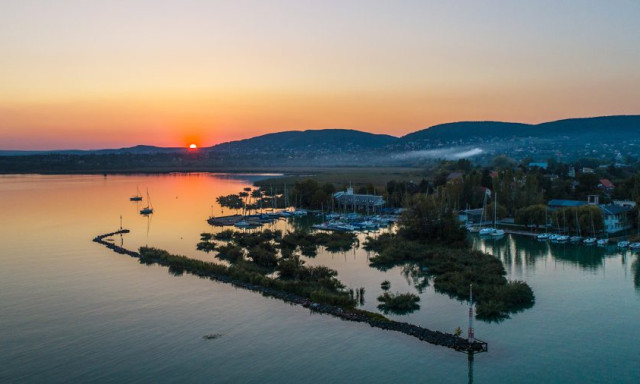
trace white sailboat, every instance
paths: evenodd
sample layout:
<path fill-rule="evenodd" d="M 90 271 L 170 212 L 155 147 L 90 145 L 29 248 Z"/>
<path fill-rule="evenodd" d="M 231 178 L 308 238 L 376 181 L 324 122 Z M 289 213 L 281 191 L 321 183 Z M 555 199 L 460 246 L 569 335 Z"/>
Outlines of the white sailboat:
<path fill-rule="evenodd" d="M 538 234 L 537 237 L 538 240 L 548 240 L 550 236 L 548 232 L 547 221 L 547 210 L 545 207 L 545 233 L 542 234 Z"/>
<path fill-rule="evenodd" d="M 494 225 L 493 230 L 491 234 L 492 237 L 499 237 L 504 236 L 505 232 L 504 230 L 496 228 L 497 222 L 497 192 L 495 193 L 494 208 Z"/>
<path fill-rule="evenodd" d="M 596 240 L 595 233 L 595 229 L 593 219 L 593 214 L 590 210 L 590 215 L 592 230 L 592 236 L 590 237 L 585 238 L 583 242 L 584 245 L 591 245 L 595 244 Z"/>
<path fill-rule="evenodd" d="M 575 211 L 575 216 L 577 232 L 575 236 L 571 236 L 569 240 L 573 243 L 580 243 L 582 240 L 580 227 L 579 223 L 579 219 L 577 213 L 577 207 Z"/>
<path fill-rule="evenodd" d="M 148 205 L 147 206 L 140 210 L 140 214 L 144 215 L 148 215 L 153 213 L 153 209 L 150 198 L 149 193 L 147 188 L 147 201 Z"/>
<path fill-rule="evenodd" d="M 484 227 L 480 229 L 479 229 L 478 233 L 482 236 L 491 236 L 495 228 L 491 227 Z M 480 222 L 483 223 L 485 219 L 486 205 L 486 194 L 485 194 L 483 202 L 483 209 Z"/>

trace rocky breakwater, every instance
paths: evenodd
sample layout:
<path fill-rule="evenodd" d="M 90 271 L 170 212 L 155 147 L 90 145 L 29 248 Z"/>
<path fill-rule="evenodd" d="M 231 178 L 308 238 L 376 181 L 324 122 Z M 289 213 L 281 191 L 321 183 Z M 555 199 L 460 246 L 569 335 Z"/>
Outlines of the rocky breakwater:
<path fill-rule="evenodd" d="M 457 351 L 478 353 L 487 351 L 487 343 L 477 340 L 471 343 L 468 340 L 455 335 L 438 331 L 433 331 L 416 325 L 392 320 L 385 317 L 378 313 L 351 308 L 345 308 L 333 305 L 318 303 L 307 298 L 292 293 L 237 279 L 223 272 L 228 271 L 227 267 L 221 266 L 205 269 L 197 268 L 187 264 L 182 264 L 179 271 L 233 285 L 237 287 L 260 293 L 265 296 L 275 298 L 293 304 L 302 306 L 316 313 L 328 314 L 346 321 L 361 322 L 380 329 L 399 332 L 414 337 L 431 344 L 447 347 Z M 115 235 L 130 233 L 126 228 L 118 231 L 97 236 L 92 240 L 120 254 L 125 254 L 140 259 L 144 259 L 144 263 L 154 263 L 172 268 L 176 268 L 170 261 L 161 257 L 148 257 L 136 252 L 124 248 L 104 240 Z"/>

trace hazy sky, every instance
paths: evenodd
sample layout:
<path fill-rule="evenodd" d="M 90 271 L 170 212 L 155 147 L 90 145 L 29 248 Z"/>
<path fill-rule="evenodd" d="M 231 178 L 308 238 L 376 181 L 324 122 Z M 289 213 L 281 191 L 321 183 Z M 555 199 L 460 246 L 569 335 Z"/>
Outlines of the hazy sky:
<path fill-rule="evenodd" d="M 181 146 L 193 141 L 204 146 L 274 131 L 331 128 L 345 128 L 400 135 L 440 123 L 463 120 L 497 120 L 533 123 L 569 117 L 640 113 L 640 0 L 597 1 L 581 0 L 355 1 L 267 1 L 55 0 L 0 0 L 0 149 L 106 148 L 142 144 Z"/>

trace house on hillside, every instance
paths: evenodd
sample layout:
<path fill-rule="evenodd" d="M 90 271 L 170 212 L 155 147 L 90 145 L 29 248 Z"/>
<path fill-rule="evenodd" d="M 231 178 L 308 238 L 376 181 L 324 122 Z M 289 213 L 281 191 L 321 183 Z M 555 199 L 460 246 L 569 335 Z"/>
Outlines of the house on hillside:
<path fill-rule="evenodd" d="M 600 179 L 600 184 L 598 184 L 598 188 L 602 190 L 607 193 L 612 193 L 615 187 L 611 181 L 607 179 Z"/>
<path fill-rule="evenodd" d="M 333 197 L 337 200 L 338 206 L 345 210 L 360 210 L 373 211 L 381 209 L 384 206 L 385 202 L 382 196 L 365 194 L 357 194 L 353 193 L 353 188 L 349 187 L 346 191 L 342 191 L 334 193 Z"/>

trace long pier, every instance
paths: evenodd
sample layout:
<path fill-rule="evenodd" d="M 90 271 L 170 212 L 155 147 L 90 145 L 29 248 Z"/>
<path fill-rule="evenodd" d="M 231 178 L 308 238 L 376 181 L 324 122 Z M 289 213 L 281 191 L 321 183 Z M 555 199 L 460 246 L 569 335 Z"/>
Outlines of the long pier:
<path fill-rule="evenodd" d="M 226 283 L 252 291 L 260 293 L 265 296 L 279 299 L 292 304 L 300 305 L 309 309 L 313 312 L 328 314 L 346 321 L 367 323 L 372 327 L 403 333 L 429 343 L 450 348 L 458 351 L 472 354 L 488 351 L 488 343 L 476 339 L 471 344 L 468 340 L 455 335 L 438 331 L 434 331 L 412 324 L 382 318 L 376 313 L 355 309 L 344 309 L 338 306 L 316 303 L 304 297 L 271 288 L 253 284 L 234 279 L 226 275 L 214 273 L 193 268 L 186 268 L 185 272 L 195 275 Z M 129 233 L 129 229 L 123 229 L 94 237 L 93 241 L 106 247 L 117 253 L 140 259 L 142 255 L 104 240 L 115 235 Z M 169 266 L 167 262 L 158 258 L 151 261 L 161 265 Z"/>

